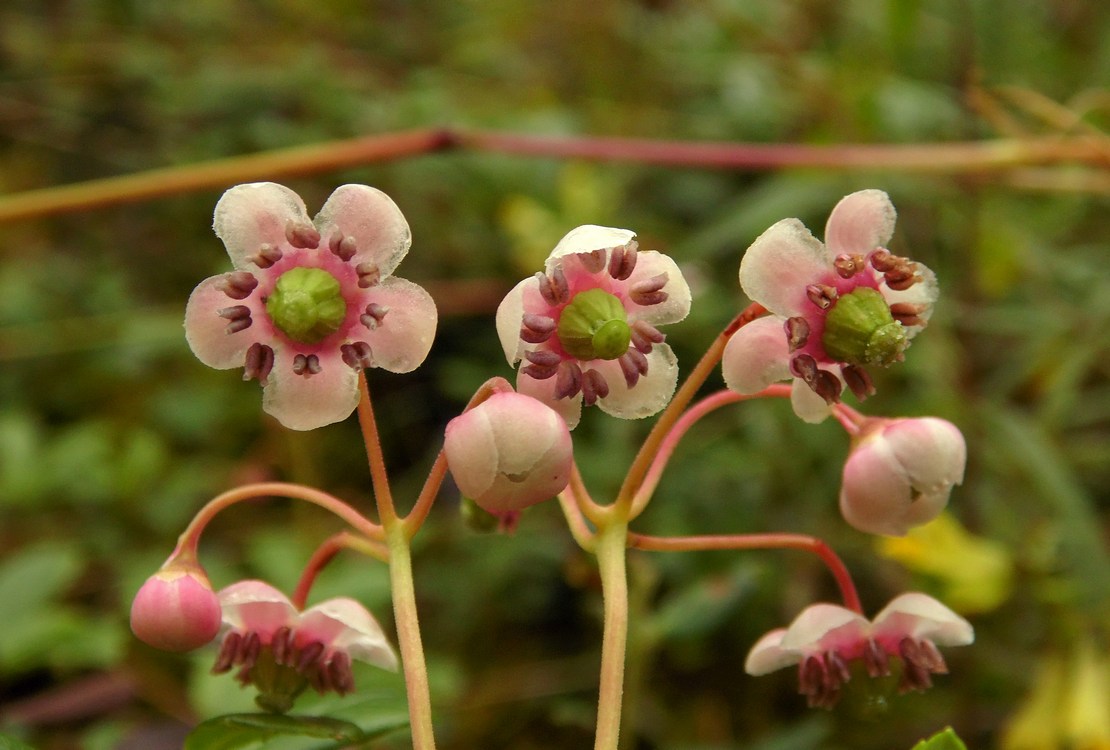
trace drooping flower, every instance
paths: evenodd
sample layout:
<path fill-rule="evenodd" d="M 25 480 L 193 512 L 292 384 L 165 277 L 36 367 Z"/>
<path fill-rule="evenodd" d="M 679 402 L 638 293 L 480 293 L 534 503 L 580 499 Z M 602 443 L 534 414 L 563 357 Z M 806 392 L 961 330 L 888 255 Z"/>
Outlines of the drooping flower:
<path fill-rule="evenodd" d="M 519 283 L 503 300 L 496 315 L 497 330 L 509 364 L 526 361 L 518 371 L 517 390 L 545 402 L 561 413 L 572 429 L 579 421 L 582 404 L 599 406 L 605 413 L 628 419 L 648 417 L 662 409 L 673 395 L 677 380 L 677 360 L 656 326 L 680 321 L 688 314 L 691 300 L 690 290 L 673 259 L 654 251 L 639 251 L 632 231 L 586 224 L 571 231 L 559 242 L 546 260 L 545 271 Z"/>
<path fill-rule="evenodd" d="M 429 352 L 437 324 L 435 304 L 423 287 L 391 275 L 412 244 L 409 226 L 394 202 L 381 191 L 362 185 L 344 185 L 335 190 L 312 221 L 299 195 L 275 183 L 252 183 L 230 188 L 216 204 L 213 228 L 226 247 L 235 271 L 206 279 L 194 289 L 188 301 L 185 320 L 186 338 L 196 357 L 217 370 L 244 367 L 244 379 L 258 379 L 263 386 L 263 408 L 290 429 L 309 430 L 349 417 L 358 402 L 358 372 L 365 367 L 378 367 L 397 373 L 409 372 L 421 364 Z"/>
<path fill-rule="evenodd" d="M 573 457 L 571 436 L 563 418 L 550 407 L 531 397 L 516 393 L 506 392 L 495 394 L 477 406 L 456 417 L 447 425 L 444 449 L 450 471 L 462 493 L 490 513 L 499 514 L 510 513 L 553 497 L 564 489 L 569 481 Z"/>
<path fill-rule="evenodd" d="M 895 210 L 885 192 L 866 189 L 844 197 L 829 215 L 823 245 L 796 219 L 781 220 L 758 237 L 742 258 L 739 276 L 745 294 L 774 314 L 745 325 L 730 339 L 723 356 L 723 373 L 728 387 L 743 394 L 756 393 L 777 380 L 795 378 L 792 399 L 796 414 L 808 422 L 822 422 L 847 385 L 860 400 L 875 392 L 866 366 L 884 367 L 901 360 L 910 340 L 926 325 L 938 293 L 934 274 L 922 264 L 892 254 L 885 247 L 894 232 Z"/>
<path fill-rule="evenodd" d="M 857 529 L 870 533 L 897 536 L 905 535 L 911 528 L 933 520 L 946 506 L 953 486 L 962 482 L 966 463 L 966 445 L 960 430 L 946 420 L 931 417 L 891 419 L 874 418 L 866 420 L 853 442 L 853 447 L 844 467 L 839 506 L 845 519 Z"/>
<path fill-rule="evenodd" d="M 819 603 L 806 608 L 788 627 L 774 630 L 762 637 L 749 652 L 745 666 L 747 673 L 757 676 L 798 664 L 799 692 L 806 696 L 809 707 L 831 708 L 838 702 L 844 686 L 852 676 L 852 663 L 859 663 L 871 678 L 891 675 L 892 660 L 900 666 L 899 691 L 924 690 L 931 686 L 931 674 L 947 674 L 947 666 L 937 647 L 967 645 L 974 641 L 974 633 L 971 624 L 934 599 L 922 593 L 907 593 L 896 597 L 870 622 L 860 614 L 838 605 Z"/>
<path fill-rule="evenodd" d="M 254 683 L 260 692 L 258 702 L 267 709 L 282 712 L 291 707 L 294 698 L 309 685 L 322 694 L 331 690 L 344 696 L 354 688 L 351 660 L 357 659 L 394 672 L 399 663 L 379 624 L 361 604 L 350 598 L 333 598 L 299 612 L 282 592 L 262 581 L 248 580 L 233 584 L 218 592 L 223 614 L 221 647 L 213 671 L 221 674 L 238 666 L 237 677 L 243 685 Z"/>
<path fill-rule="evenodd" d="M 196 649 L 212 641 L 219 632 L 221 620 L 220 603 L 203 570 L 197 565 L 172 560 L 149 578 L 138 591 L 133 601 L 130 614 L 130 625 L 134 634 L 145 643 L 161 650 L 180 652 Z"/>

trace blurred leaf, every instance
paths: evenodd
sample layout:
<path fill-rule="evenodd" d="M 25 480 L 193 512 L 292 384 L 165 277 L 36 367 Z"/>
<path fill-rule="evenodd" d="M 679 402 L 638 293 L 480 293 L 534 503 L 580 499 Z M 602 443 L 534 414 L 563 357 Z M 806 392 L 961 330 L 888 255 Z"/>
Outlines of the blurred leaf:
<path fill-rule="evenodd" d="M 0 566 L 0 621 L 6 625 L 32 614 L 70 585 L 80 572 L 81 560 L 76 548 L 59 544 L 48 543 L 18 551 Z"/>
<path fill-rule="evenodd" d="M 273 737 L 289 735 L 336 740 L 348 745 L 368 738 L 358 726 L 349 722 L 323 717 L 299 717 L 275 714 L 235 714 L 218 717 L 201 723 L 187 737 L 184 746 L 184 750 L 237 750 L 241 748 L 257 747 Z"/>
<path fill-rule="evenodd" d="M 36 750 L 34 747 L 14 738 L 9 735 L 4 734 L 0 734 L 0 750 Z"/>
<path fill-rule="evenodd" d="M 757 577 L 754 565 L 749 561 L 742 561 L 724 574 L 707 576 L 679 590 L 660 604 L 650 621 L 651 627 L 657 636 L 664 639 L 674 639 L 702 637 L 719 627 L 753 591 Z"/>
<path fill-rule="evenodd" d="M 951 727 L 949 727 L 936 734 L 932 737 L 921 741 L 914 746 L 912 750 L 967 750 L 966 746 L 959 738 Z"/>

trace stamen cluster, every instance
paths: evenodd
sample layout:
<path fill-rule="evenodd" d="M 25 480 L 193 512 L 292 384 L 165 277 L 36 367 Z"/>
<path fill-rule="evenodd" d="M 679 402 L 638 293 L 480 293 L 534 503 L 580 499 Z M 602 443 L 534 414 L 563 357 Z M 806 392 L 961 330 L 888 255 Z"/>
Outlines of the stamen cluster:
<path fill-rule="evenodd" d="M 662 408 L 674 392 L 678 366 L 663 333 L 655 326 L 680 320 L 689 312 L 690 291 L 673 260 L 657 252 L 639 252 L 632 231 L 583 225 L 567 234 L 548 258 L 545 270 L 518 284 L 500 305 L 497 315 L 498 332 L 510 364 L 525 361 L 518 374 L 518 390 L 553 405 L 572 426 L 578 422 L 581 405 L 597 405 L 612 415 L 628 418 L 647 417 Z"/>

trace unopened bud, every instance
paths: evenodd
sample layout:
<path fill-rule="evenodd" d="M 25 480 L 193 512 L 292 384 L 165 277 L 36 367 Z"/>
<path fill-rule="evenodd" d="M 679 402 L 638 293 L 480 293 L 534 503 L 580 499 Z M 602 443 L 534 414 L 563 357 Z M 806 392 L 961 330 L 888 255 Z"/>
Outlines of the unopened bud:
<path fill-rule="evenodd" d="M 946 507 L 952 487 L 962 482 L 966 461 L 966 444 L 958 428 L 941 418 L 872 419 L 866 424 L 845 465 L 840 496 L 840 508 L 845 519 L 857 529 L 870 533 L 899 536 L 908 532 L 910 528 L 931 521 Z"/>
<path fill-rule="evenodd" d="M 149 645 L 162 650 L 179 652 L 193 650 L 210 642 L 217 636 L 221 623 L 221 609 L 219 601 L 202 569 L 195 565 L 171 563 L 147 579 L 134 598 L 130 615 L 131 629 L 138 638 Z"/>
<path fill-rule="evenodd" d="M 444 448 L 449 468 L 461 492 L 486 511 L 497 514 L 520 509 L 555 496 L 568 485 L 573 458 L 571 438 L 565 421 L 556 411 L 529 396 L 507 392 L 496 394 L 474 408 L 453 419 L 447 426 Z"/>

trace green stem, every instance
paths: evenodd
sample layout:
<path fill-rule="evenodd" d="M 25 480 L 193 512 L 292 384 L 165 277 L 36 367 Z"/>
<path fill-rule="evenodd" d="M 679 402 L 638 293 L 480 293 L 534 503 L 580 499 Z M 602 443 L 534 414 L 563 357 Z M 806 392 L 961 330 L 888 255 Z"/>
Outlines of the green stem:
<path fill-rule="evenodd" d="M 627 521 L 620 520 L 611 523 L 600 529 L 595 543 L 603 594 L 603 635 L 595 750 L 617 750 L 620 733 L 628 627 L 628 591 L 626 567 L 626 551 Z"/>
<path fill-rule="evenodd" d="M 407 691 L 410 722 L 414 750 L 434 750 L 435 746 L 429 683 L 417 612 L 409 538 L 403 523 L 391 523 L 387 529 L 391 589 L 397 634 Z"/>

